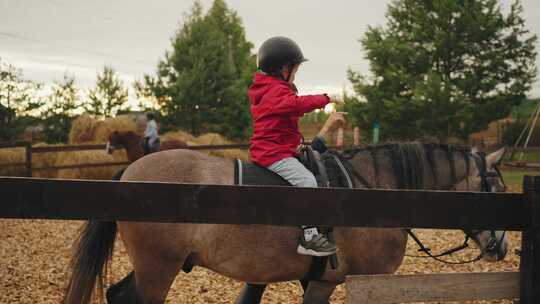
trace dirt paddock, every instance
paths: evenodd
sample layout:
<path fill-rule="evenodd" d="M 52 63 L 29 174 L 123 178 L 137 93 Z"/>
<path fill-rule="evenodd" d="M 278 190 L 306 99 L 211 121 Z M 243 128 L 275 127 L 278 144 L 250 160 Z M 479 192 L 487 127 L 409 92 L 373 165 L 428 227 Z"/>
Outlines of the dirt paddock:
<path fill-rule="evenodd" d="M 67 272 L 72 243 L 76 236 L 79 228 L 83 222 L 75 221 L 12 220 L 0 220 L 0 303 L 60 303 L 67 278 Z M 200 268 L 195 268 L 191 274 L 180 274 L 174 283 L 166 303 L 196 304 L 201 303 L 234 303 L 235 298 L 243 284 Z M 465 265 L 445 265 L 429 259 L 406 258 L 398 273 L 466 272 L 493 271 L 513 271 L 519 268 L 519 259 L 514 252 L 520 245 L 520 233 L 509 233 L 510 241 L 509 254 L 504 261 L 496 263 L 477 262 Z M 418 230 L 421 237 L 433 251 L 439 252 L 452 246 L 459 245 L 463 240 L 463 235 L 460 231 L 442 230 Z M 301 288 L 297 282 L 271 284 L 263 300 L 264 304 L 291 303 L 301 303 Z M 121 241 L 118 241 L 111 267 L 109 280 L 113 282 L 117 281 L 130 271 L 131 267 Z M 344 286 L 339 286 L 332 298 L 332 303 L 345 303 Z M 465 259 L 474 257 L 478 252 L 472 248 L 458 254 L 454 258 Z M 416 254 L 416 245 L 410 241 L 408 247 L 408 254 Z M 510 301 L 487 302 L 477 301 L 459 303 L 510 303 Z"/>

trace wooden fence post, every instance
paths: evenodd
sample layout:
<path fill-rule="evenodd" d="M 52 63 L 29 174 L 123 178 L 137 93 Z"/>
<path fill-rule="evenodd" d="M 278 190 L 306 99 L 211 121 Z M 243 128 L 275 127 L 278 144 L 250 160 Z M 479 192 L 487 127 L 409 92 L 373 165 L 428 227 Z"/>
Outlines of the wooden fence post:
<path fill-rule="evenodd" d="M 336 136 L 336 146 L 338 149 L 342 149 L 344 144 L 344 131 L 343 127 L 339 127 L 341 128 L 338 128 Z"/>
<path fill-rule="evenodd" d="M 32 177 L 32 146 L 30 142 L 26 142 L 24 143 L 26 158 L 26 176 L 28 177 Z"/>
<path fill-rule="evenodd" d="M 355 127 L 353 133 L 353 145 L 355 146 L 359 146 L 361 142 L 361 134 L 360 129 L 359 127 Z"/>
<path fill-rule="evenodd" d="M 520 266 L 520 304 L 535 304 L 540 303 L 540 176 L 525 176 L 523 184 L 524 192 L 529 204 L 530 221 L 527 228 L 522 232 L 522 244 Z"/>

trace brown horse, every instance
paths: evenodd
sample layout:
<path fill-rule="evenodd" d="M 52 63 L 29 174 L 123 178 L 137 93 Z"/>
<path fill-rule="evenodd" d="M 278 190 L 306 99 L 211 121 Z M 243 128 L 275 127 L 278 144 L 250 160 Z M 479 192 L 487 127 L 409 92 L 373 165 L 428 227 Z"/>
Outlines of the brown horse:
<path fill-rule="evenodd" d="M 102 281 L 104 267 L 112 252 L 117 230 L 121 233 L 126 249 L 135 271 L 107 291 L 108 303 L 136 303 L 153 304 L 164 303 L 171 284 L 180 270 L 192 265 L 202 266 L 234 279 L 255 284 L 262 284 L 300 279 L 305 276 L 312 258 L 296 254 L 297 240 L 301 232 L 299 228 L 258 225 L 172 224 L 129 222 L 89 222 L 82 233 L 77 250 L 73 258 L 73 272 L 65 298 L 67 304 L 89 304 L 95 284 Z M 345 151 L 342 156 L 352 166 L 356 185 L 362 185 L 362 180 L 369 181 L 369 187 L 391 189 L 451 189 L 501 191 L 503 186 L 499 176 L 495 174 L 495 164 L 502 158 L 503 151 L 494 152 L 485 158 L 470 149 L 447 145 L 414 143 L 394 143 L 355 149 Z M 402 229 L 377 229 L 336 227 L 334 231 L 340 265 L 335 271 L 328 266 L 320 281 L 311 281 L 304 295 L 304 303 L 317 304 L 322 303 L 326 304 L 335 287 L 344 281 L 346 275 L 394 273 L 403 261 L 408 234 Z M 233 162 L 188 150 L 172 150 L 152 154 L 137 161 L 129 166 L 122 177 L 123 181 L 154 181 L 211 184 L 233 184 Z M 507 241 L 503 231 L 465 231 L 474 239 L 486 260 L 500 260 L 506 255 Z M 493 172 L 489 176 L 489 182 L 479 177 L 479 173 Z M 357 202 L 361 204 L 370 204 L 375 202 Z"/>
<path fill-rule="evenodd" d="M 130 162 L 133 162 L 140 158 L 144 156 L 144 152 L 140 144 L 143 137 L 132 131 L 114 131 L 109 134 L 107 146 L 107 153 L 113 153 L 111 150 L 125 148 Z M 166 140 L 161 143 L 160 147 L 160 151 L 166 150 L 187 148 L 188 146 L 186 143 L 180 140 Z"/>

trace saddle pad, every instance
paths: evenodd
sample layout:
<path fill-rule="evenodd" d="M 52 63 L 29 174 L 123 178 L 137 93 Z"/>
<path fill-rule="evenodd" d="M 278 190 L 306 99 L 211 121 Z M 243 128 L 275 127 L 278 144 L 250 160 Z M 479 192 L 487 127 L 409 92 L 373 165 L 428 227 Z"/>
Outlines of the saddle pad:
<path fill-rule="evenodd" d="M 287 181 L 277 174 L 265 168 L 255 164 L 237 159 L 235 161 L 235 174 L 234 178 L 235 182 L 235 185 L 261 185 L 284 186 L 291 186 Z"/>

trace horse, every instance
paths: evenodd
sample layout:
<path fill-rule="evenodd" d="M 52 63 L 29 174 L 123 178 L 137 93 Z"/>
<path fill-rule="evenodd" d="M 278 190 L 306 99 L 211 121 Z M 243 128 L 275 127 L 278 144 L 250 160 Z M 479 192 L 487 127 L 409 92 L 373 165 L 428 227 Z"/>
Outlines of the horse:
<path fill-rule="evenodd" d="M 153 304 L 164 303 L 171 285 L 179 272 L 194 265 L 204 267 L 231 278 L 257 286 L 275 282 L 298 280 L 305 277 L 313 258 L 296 254 L 296 247 L 301 228 L 260 225 L 173 224 L 167 223 L 113 222 L 89 221 L 82 232 L 72 258 L 72 273 L 64 299 L 65 304 L 88 304 L 96 287 L 102 293 L 104 270 L 112 252 L 117 232 L 121 234 L 127 252 L 134 268 L 133 272 L 107 290 L 108 303 L 130 303 Z M 486 156 L 467 147 L 430 143 L 411 142 L 407 143 L 391 143 L 345 150 L 340 156 L 352 170 L 354 182 L 357 188 L 467 190 L 502 192 L 505 188 L 496 166 L 505 151 L 502 149 Z M 408 237 L 405 229 L 389 229 L 334 227 L 334 237 L 338 248 L 339 267 L 332 270 L 328 264 L 324 273 L 318 281 L 311 281 L 305 291 L 303 304 L 329 304 L 329 298 L 337 285 L 343 283 L 347 275 L 391 274 L 395 272 L 403 261 Z M 169 150 L 149 155 L 131 164 L 122 176 L 121 181 L 144 181 L 212 184 L 233 184 L 234 165 L 232 161 L 203 154 L 189 150 Z M 484 260 L 493 261 L 504 259 L 508 245 L 504 231 L 464 231 L 477 245 Z M 246 300 L 241 297 L 238 303 L 257 303 L 261 299 Z M 357 202 L 362 205 L 377 202 Z"/>
<path fill-rule="evenodd" d="M 143 137 L 132 131 L 114 131 L 109 134 L 107 145 L 106 148 L 106 152 L 110 154 L 115 149 L 125 149 L 127 153 L 128 159 L 131 163 L 144 156 L 144 152 L 140 145 L 142 138 Z M 172 139 L 174 140 L 169 140 L 163 141 L 160 145 L 159 151 L 175 149 L 184 149 L 188 147 L 186 143 L 180 140 Z"/>

